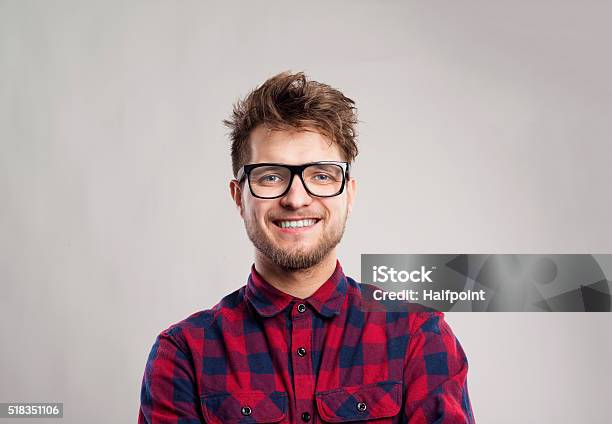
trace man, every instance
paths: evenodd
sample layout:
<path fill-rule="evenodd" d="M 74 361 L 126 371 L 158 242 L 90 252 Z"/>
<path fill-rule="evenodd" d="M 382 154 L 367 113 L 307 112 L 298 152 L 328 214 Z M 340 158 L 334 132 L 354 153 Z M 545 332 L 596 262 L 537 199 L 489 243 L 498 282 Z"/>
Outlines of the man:
<path fill-rule="evenodd" d="M 353 101 L 332 87 L 308 79 L 302 74 L 282 73 L 270 79 L 235 105 L 232 118 L 224 122 L 231 128 L 233 175 L 229 190 L 255 249 L 255 259 L 246 285 L 222 299 L 214 308 L 198 312 L 160 333 L 153 346 L 143 378 L 139 424 L 355 422 L 398 423 L 474 423 L 466 382 L 467 362 L 462 349 L 440 312 L 421 310 L 386 311 L 369 309 L 363 286 L 344 274 L 335 254 L 355 198 L 356 182 L 349 169 L 358 151 L 355 141 L 356 112 Z"/>

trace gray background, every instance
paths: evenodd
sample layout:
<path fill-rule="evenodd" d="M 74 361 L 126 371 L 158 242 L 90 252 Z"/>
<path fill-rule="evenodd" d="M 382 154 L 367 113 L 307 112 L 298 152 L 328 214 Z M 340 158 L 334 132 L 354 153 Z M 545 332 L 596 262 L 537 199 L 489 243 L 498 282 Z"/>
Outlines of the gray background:
<path fill-rule="evenodd" d="M 198 310 L 212 306 L 224 295 L 244 284 L 252 259 L 252 249 L 228 195 L 229 153 L 226 131 L 219 122 L 229 114 L 232 102 L 268 77 L 282 70 L 304 70 L 312 77 L 338 87 L 359 103 L 361 154 L 354 172 L 360 183 L 357 204 L 339 254 L 347 274 L 358 277 L 360 253 L 608 253 L 612 251 L 610 172 L 612 111 L 610 2 L 493 1 L 397 1 L 210 3 L 199 1 L 0 1 L 0 376 L 0 401 L 64 401 L 66 423 L 135 423 L 142 373 L 151 344 L 160 330 Z M 479 423 L 609 423 L 612 417 L 608 394 L 612 367 L 612 314 L 477 313 L 447 315 L 471 362 L 469 384 L 476 417 Z"/>

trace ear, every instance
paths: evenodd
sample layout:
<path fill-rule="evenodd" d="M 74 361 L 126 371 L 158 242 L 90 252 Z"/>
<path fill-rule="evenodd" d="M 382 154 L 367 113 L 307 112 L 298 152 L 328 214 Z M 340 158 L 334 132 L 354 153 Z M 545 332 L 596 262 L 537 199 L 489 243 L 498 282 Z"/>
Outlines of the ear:
<path fill-rule="evenodd" d="M 239 211 L 241 217 L 244 218 L 243 214 L 242 191 L 240 184 L 236 179 L 232 179 L 229 184 L 230 194 L 236 206 Z"/>
<path fill-rule="evenodd" d="M 347 203 L 348 201 L 347 211 L 348 215 L 350 215 L 352 211 L 354 199 L 355 199 L 357 185 L 356 181 L 352 176 L 347 182 Z"/>

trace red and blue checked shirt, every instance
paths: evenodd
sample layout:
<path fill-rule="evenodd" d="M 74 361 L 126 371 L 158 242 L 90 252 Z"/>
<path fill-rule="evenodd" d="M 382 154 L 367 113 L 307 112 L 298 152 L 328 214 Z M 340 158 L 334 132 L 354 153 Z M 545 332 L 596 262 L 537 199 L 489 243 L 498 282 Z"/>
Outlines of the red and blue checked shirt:
<path fill-rule="evenodd" d="M 474 423 L 466 382 L 468 366 L 464 352 L 440 311 L 409 309 L 391 312 L 364 307 L 367 287 L 344 275 L 338 262 L 334 274 L 308 299 L 296 298 L 277 289 L 268 283 L 252 268 L 247 284 L 224 298 L 215 307 L 194 314 L 164 331 L 157 337 L 149 356 L 142 383 L 138 424 L 325 423 L 362 422 L 385 423 Z"/>

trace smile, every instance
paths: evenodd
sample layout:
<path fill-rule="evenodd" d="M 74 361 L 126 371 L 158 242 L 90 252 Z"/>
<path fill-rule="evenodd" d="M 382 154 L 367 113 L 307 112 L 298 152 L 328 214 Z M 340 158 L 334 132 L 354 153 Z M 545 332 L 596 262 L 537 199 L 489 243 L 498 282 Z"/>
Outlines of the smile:
<path fill-rule="evenodd" d="M 316 219 L 308 218 L 310 219 L 290 220 L 284 220 L 274 221 L 275 225 L 281 228 L 299 228 L 310 227 L 316 224 L 320 219 Z"/>

